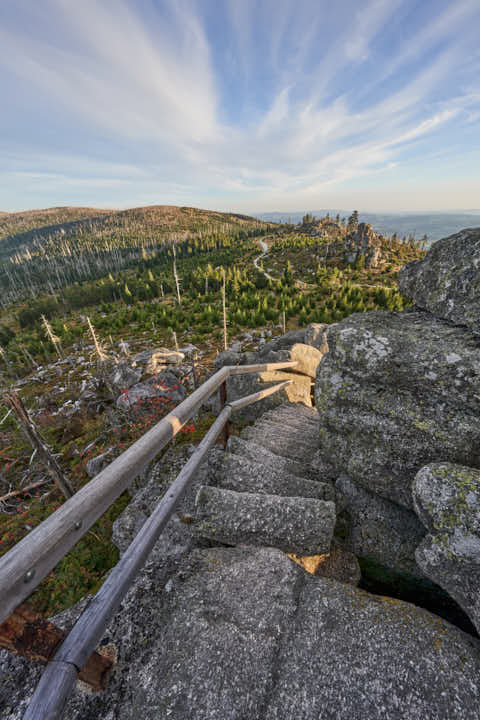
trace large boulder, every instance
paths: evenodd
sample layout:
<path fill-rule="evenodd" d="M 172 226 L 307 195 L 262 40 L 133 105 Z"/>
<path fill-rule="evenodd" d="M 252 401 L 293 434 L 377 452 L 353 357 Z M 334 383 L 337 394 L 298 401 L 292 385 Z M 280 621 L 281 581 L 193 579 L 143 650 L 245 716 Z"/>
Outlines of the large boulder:
<path fill-rule="evenodd" d="M 128 363 L 122 362 L 124 363 L 119 363 L 114 366 L 110 374 L 110 383 L 116 391 L 120 393 L 138 383 L 142 374 L 141 368 L 137 367 L 131 367 Z"/>
<path fill-rule="evenodd" d="M 293 345 L 290 351 L 290 360 L 298 362 L 295 368 L 295 373 L 301 373 L 314 379 L 316 376 L 316 371 L 324 353 L 314 347 L 302 343 L 298 343 Z"/>
<path fill-rule="evenodd" d="M 333 465 L 339 476 L 343 472 L 370 491 L 407 508 L 413 508 L 411 486 L 415 475 L 421 467 L 439 458 L 473 467 L 480 467 L 480 359 L 478 342 L 468 329 L 452 326 L 426 312 L 409 310 L 399 313 L 377 311 L 352 315 L 343 321 L 330 326 L 327 332 L 329 351 L 319 365 L 316 383 L 316 404 L 320 419 L 320 450 Z"/>
<path fill-rule="evenodd" d="M 418 564 L 428 576 L 442 587 L 456 600 L 469 616 L 480 633 L 480 470 L 443 462 L 427 465 L 417 473 L 413 488 L 414 503 L 416 511 L 429 533 L 417 549 L 416 556 Z"/>
<path fill-rule="evenodd" d="M 159 555 L 143 569 L 102 639 L 115 647 L 118 659 L 106 691 L 98 695 L 87 691 L 78 684 L 66 708 L 65 719 L 157 720 L 161 718 L 207 720 L 277 720 L 333 718 L 340 720 L 425 720 L 480 720 L 480 643 L 448 623 L 414 605 L 373 595 L 330 579 L 310 576 L 277 549 L 239 547 L 195 550 L 167 577 Z M 33 666 L 2 653 L 0 706 L 3 720 L 21 720 L 39 673 Z"/>
<path fill-rule="evenodd" d="M 419 307 L 429 311 L 435 315 L 456 324 L 468 326 L 476 335 L 480 334 L 480 228 L 466 229 L 436 242 L 429 251 L 424 260 L 407 264 L 399 273 L 399 286 L 401 291 Z"/>
<path fill-rule="evenodd" d="M 124 391 L 117 399 L 116 404 L 119 409 L 126 411 L 133 410 L 138 413 L 142 413 L 144 408 L 150 411 L 152 404 L 157 399 L 165 400 L 165 406 L 171 407 L 179 404 L 185 397 L 186 393 L 184 388 L 180 383 L 178 378 L 173 372 L 165 371 L 154 376 L 143 382 L 135 384 L 129 389 Z"/>
<path fill-rule="evenodd" d="M 322 323 L 312 323 L 306 327 L 303 343 L 314 347 L 324 354 L 328 351 L 328 346 L 326 340 L 326 330 L 329 325 Z"/>
<path fill-rule="evenodd" d="M 155 463 L 128 488 L 132 499 L 118 518 L 114 521 L 112 531 L 112 542 L 120 550 L 120 556 L 124 553 L 152 512 L 165 494 L 195 450 L 194 444 L 171 445 L 159 461 Z M 207 468 L 204 463 L 197 471 L 185 494 L 179 502 L 173 515 L 157 541 L 150 557 L 175 558 L 193 546 L 195 540 L 185 519 L 192 517 L 195 507 L 195 498 L 200 486 L 206 481 Z"/>

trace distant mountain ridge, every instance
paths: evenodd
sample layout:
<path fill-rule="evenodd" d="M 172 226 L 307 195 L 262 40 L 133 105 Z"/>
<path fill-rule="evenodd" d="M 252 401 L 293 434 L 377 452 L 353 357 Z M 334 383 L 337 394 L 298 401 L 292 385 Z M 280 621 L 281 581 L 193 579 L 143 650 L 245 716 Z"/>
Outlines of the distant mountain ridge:
<path fill-rule="evenodd" d="M 93 222 L 98 229 L 115 230 L 127 227 L 131 228 L 132 224 L 154 229 L 158 228 L 179 231 L 184 230 L 192 225 L 204 226 L 211 224 L 217 225 L 225 223 L 241 226 L 264 222 L 252 217 L 237 213 L 213 211 L 190 207 L 167 205 L 154 205 L 125 209 L 101 209 L 69 206 L 0 214 L 0 240 L 15 240 L 15 244 L 31 242 L 35 237 L 39 238 L 60 232 L 70 235 L 83 228 L 90 228 Z"/>
<path fill-rule="evenodd" d="M 448 236 L 468 227 L 477 227 L 480 223 L 480 210 L 472 210 L 468 212 L 422 213 L 372 213 L 359 211 L 359 221 L 371 224 L 376 231 L 384 235 L 391 235 L 395 233 L 401 236 L 413 234 L 417 240 L 427 235 L 429 245 L 442 237 Z M 301 221 L 307 211 L 317 217 L 324 217 L 327 213 L 334 218 L 338 213 L 342 217 L 348 217 L 352 211 L 337 209 L 322 209 L 288 213 L 279 211 L 260 213 L 255 216 L 261 220 L 275 222 L 291 222 L 295 224 Z"/>

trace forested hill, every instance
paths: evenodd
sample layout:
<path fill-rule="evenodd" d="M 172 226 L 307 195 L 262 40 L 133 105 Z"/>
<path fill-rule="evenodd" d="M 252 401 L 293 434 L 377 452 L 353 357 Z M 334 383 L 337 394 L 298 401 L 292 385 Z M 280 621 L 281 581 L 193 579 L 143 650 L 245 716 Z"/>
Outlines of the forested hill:
<path fill-rule="evenodd" d="M 37 209 L 18 212 L 0 212 L 0 241 L 6 238 L 17 236 L 32 230 L 39 230 L 46 227 L 53 226 L 59 226 L 63 224 L 100 216 L 111 214 L 113 210 L 107 210 L 85 207 L 67 207 L 56 207 L 44 209 Z"/>
<path fill-rule="evenodd" d="M 72 237 L 85 231 L 93 232 L 101 236 L 107 233 L 137 232 L 141 234 L 155 235 L 176 232 L 187 232 L 190 236 L 197 231 L 215 230 L 222 226 L 232 230 L 239 227 L 265 225 L 269 223 L 244 215 L 177 206 L 148 206 L 123 210 L 107 210 L 78 207 L 63 207 L 12 213 L 0 213 L 0 252 L 3 256 L 9 250 L 26 247 L 38 240 L 48 240 L 55 236 Z"/>
<path fill-rule="evenodd" d="M 209 245 L 234 238 L 241 238 L 266 232 L 272 225 L 248 216 L 175 206 L 150 206 L 118 211 L 111 211 L 83 208 L 57 208 L 0 215 L 0 289 L 3 304 L 16 301 L 28 295 L 32 296 L 47 284 L 51 292 L 74 282 L 90 279 L 121 270 L 179 243 L 192 242 Z"/>

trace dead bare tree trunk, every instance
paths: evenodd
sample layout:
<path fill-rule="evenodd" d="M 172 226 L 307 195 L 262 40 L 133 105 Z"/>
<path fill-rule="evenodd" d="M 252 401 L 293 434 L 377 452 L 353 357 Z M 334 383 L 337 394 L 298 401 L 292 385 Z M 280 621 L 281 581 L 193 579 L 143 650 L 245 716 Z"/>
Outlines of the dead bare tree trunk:
<path fill-rule="evenodd" d="M 107 358 L 106 354 L 97 338 L 95 331 L 89 317 L 87 315 L 87 321 L 88 325 L 94 344 L 97 356 L 101 363 L 104 363 Z"/>
<path fill-rule="evenodd" d="M 7 368 L 7 371 L 11 374 L 13 374 L 11 365 L 6 353 L 2 347 L 0 345 L 0 356 L 3 360 Z"/>
<path fill-rule="evenodd" d="M 176 332 L 172 330 L 173 340 L 174 340 L 175 348 L 177 352 L 179 351 L 179 347 L 177 337 Z"/>
<path fill-rule="evenodd" d="M 59 488 L 67 500 L 74 495 L 74 490 L 69 481 L 64 475 L 57 461 L 50 450 L 33 423 L 18 393 L 10 391 L 3 393 L 3 401 L 15 414 L 18 420 L 23 433 L 38 455 L 41 460 L 45 463 L 51 473 L 55 478 Z"/>
<path fill-rule="evenodd" d="M 178 302 L 180 307 L 182 306 L 179 284 L 179 280 L 176 267 L 176 250 L 174 245 L 173 250 L 173 272 L 175 280 L 177 293 Z"/>
<path fill-rule="evenodd" d="M 227 350 L 227 327 L 226 304 L 226 281 L 225 270 L 223 270 L 222 298 L 223 314 L 223 323 L 224 345 L 224 350 Z"/>
<path fill-rule="evenodd" d="M 32 356 L 24 346 L 19 344 L 19 346 L 18 346 L 23 354 L 27 362 L 28 363 L 33 367 L 38 367 L 38 365 Z"/>
<path fill-rule="evenodd" d="M 44 315 L 41 316 L 45 331 L 47 336 L 53 344 L 58 356 L 60 360 L 63 359 L 60 342 L 59 338 L 53 333 L 53 330 L 50 324 Z"/>
<path fill-rule="evenodd" d="M 194 350 L 192 357 L 192 369 L 193 389 L 196 390 L 197 388 L 197 379 L 196 370 L 197 354 Z"/>

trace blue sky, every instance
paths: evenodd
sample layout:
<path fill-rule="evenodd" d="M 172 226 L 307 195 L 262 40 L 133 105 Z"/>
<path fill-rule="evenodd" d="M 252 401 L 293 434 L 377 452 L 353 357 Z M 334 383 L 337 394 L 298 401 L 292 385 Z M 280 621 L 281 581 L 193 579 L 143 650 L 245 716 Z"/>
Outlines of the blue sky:
<path fill-rule="evenodd" d="M 376 211 L 469 209 L 480 207 L 480 0 L 236 0 L 2 0 L 0 7 L 0 211 L 69 204 L 103 207 L 127 207 L 151 204 L 175 204 L 250 212 L 336 207 Z"/>

